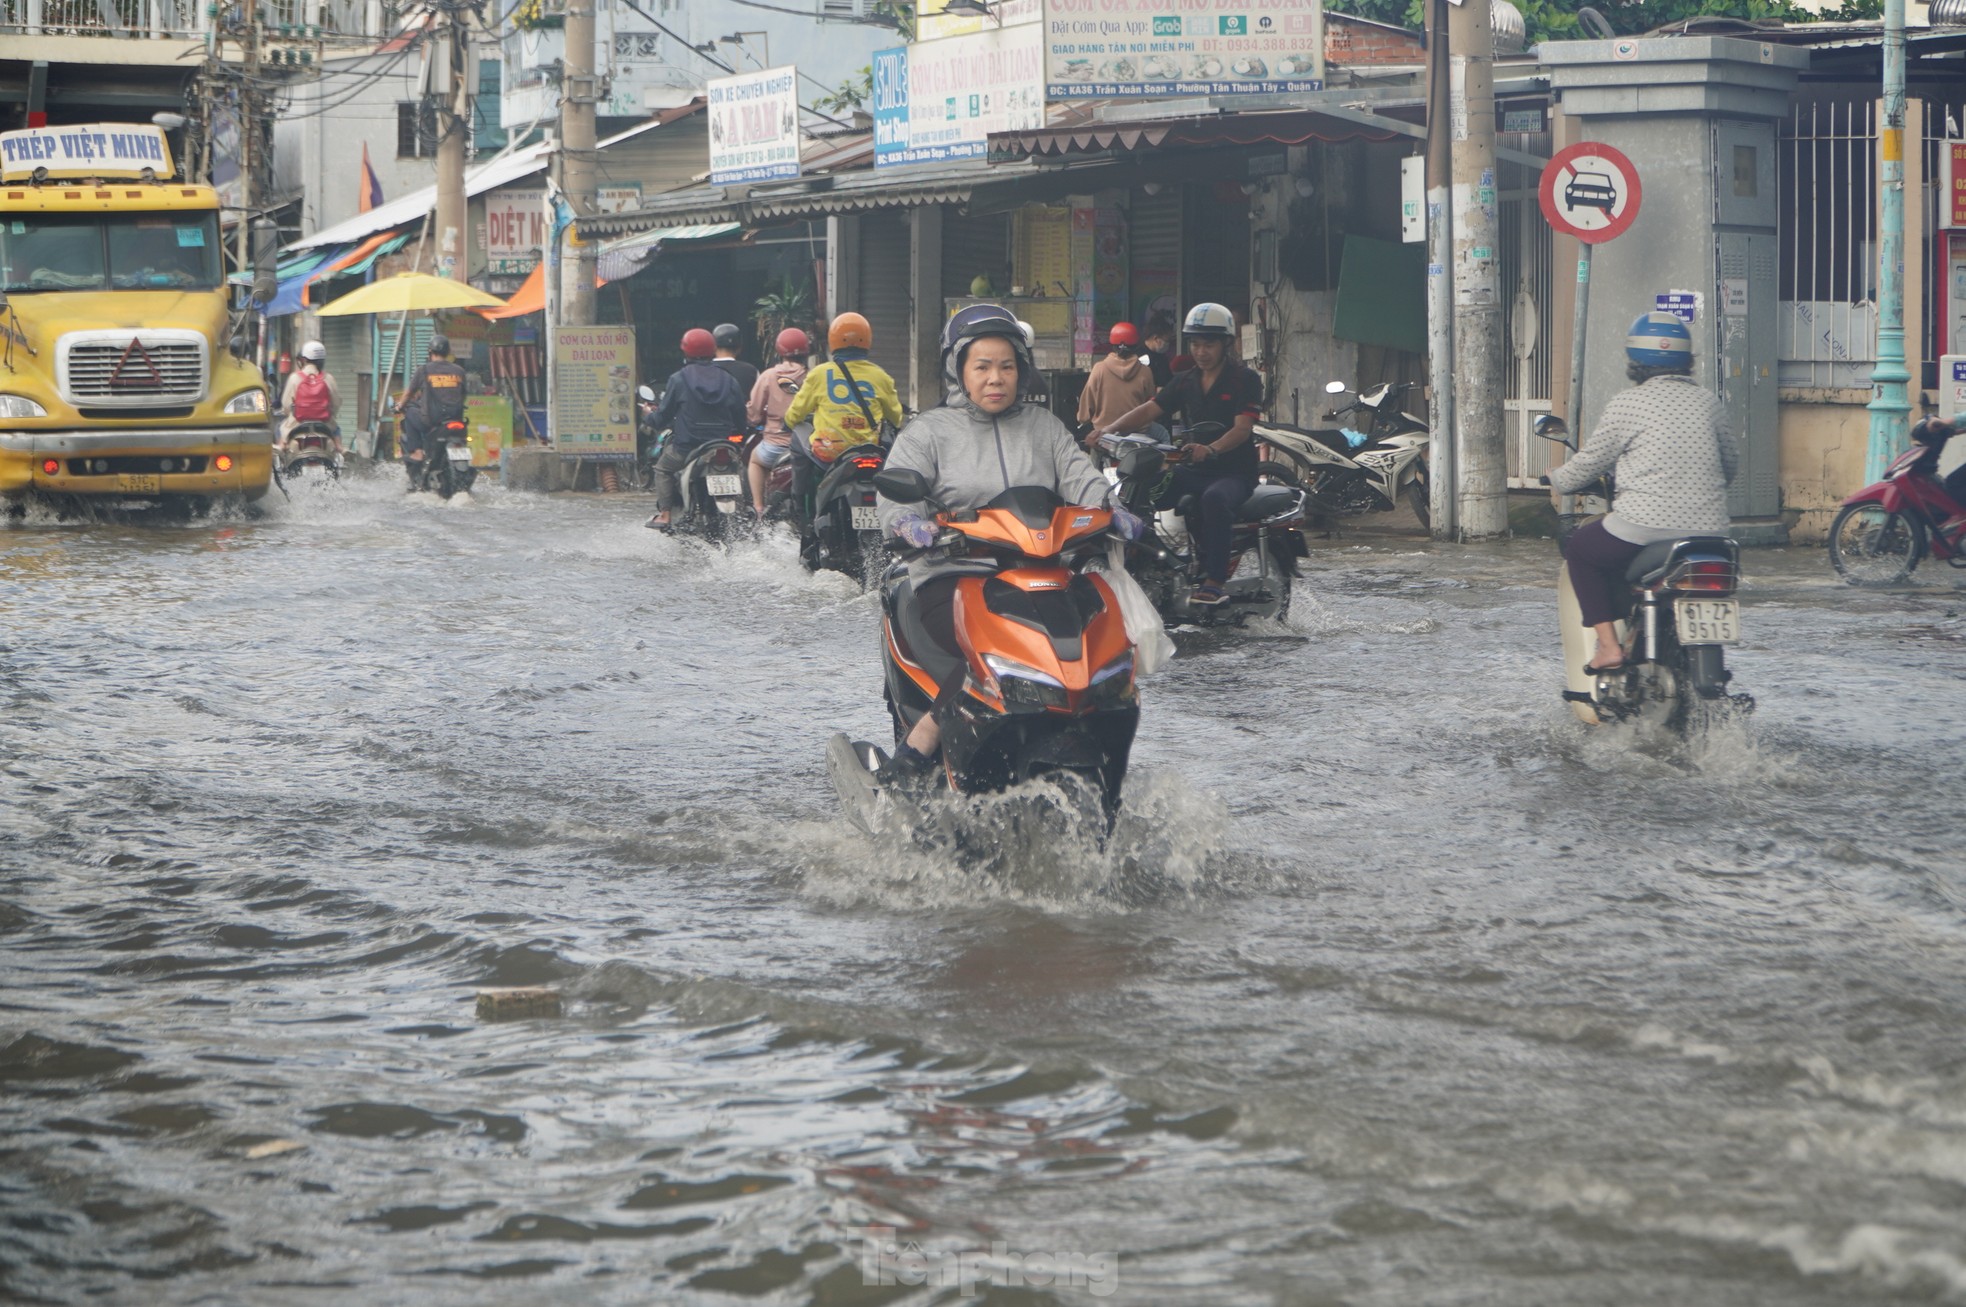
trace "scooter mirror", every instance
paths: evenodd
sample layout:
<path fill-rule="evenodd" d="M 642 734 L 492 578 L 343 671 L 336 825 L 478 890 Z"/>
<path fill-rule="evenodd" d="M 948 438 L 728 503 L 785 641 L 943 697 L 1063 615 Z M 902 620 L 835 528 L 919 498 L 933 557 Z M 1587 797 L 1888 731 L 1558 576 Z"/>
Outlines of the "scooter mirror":
<path fill-rule="evenodd" d="M 654 402 L 657 398 L 655 393 L 651 387 L 645 384 L 637 387 L 637 394 L 640 399 L 646 402 Z"/>
<path fill-rule="evenodd" d="M 1567 443 L 1568 429 L 1564 419 L 1553 414 L 1543 414 L 1536 419 L 1533 426 L 1533 434 L 1541 438 L 1561 443 Z"/>
<path fill-rule="evenodd" d="M 1343 382 L 1339 380 L 1334 380 L 1327 383 L 1325 390 L 1326 393 L 1335 395 L 1344 393 L 1348 389 Z"/>
<path fill-rule="evenodd" d="M 893 502 L 904 504 L 921 503 L 929 498 L 930 487 L 925 477 L 914 469 L 898 468 L 883 468 L 873 479 L 873 484 L 877 492 Z"/>

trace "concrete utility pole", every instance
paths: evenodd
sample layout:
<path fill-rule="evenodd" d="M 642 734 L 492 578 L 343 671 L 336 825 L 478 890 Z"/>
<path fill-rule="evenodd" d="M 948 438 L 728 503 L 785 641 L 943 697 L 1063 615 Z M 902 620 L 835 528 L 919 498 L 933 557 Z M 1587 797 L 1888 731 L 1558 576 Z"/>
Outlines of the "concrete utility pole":
<path fill-rule="evenodd" d="M 1492 12 L 1489 0 L 1461 0 L 1449 14 L 1449 115 L 1452 163 L 1454 338 L 1454 408 L 1458 489 L 1457 525 L 1463 540 L 1506 536 L 1508 527 L 1503 391 L 1504 363 L 1503 307 L 1500 299 L 1495 165 Z"/>
<path fill-rule="evenodd" d="M 1865 478 L 1866 484 L 1881 479 L 1888 463 L 1905 446 L 1910 408 L 1904 338 L 1904 128 L 1906 117 L 1905 0 L 1885 0 L 1883 51 L 1883 119 L 1880 135 L 1880 173 L 1877 361 L 1872 376 L 1874 396 L 1868 406 L 1870 419 Z"/>
<path fill-rule="evenodd" d="M 236 267 L 240 272 L 252 269 L 252 241 L 253 212 L 257 197 L 256 172 L 259 165 L 257 142 L 261 128 L 257 89 L 261 78 L 261 33 L 259 4 L 247 5 L 243 40 L 246 76 L 240 81 L 236 107 L 238 118 L 240 212 L 237 229 Z"/>
<path fill-rule="evenodd" d="M 594 67 L 596 37 L 594 0 L 568 0 L 564 28 L 564 65 L 560 119 L 560 183 L 576 219 L 596 213 L 596 81 Z M 563 261 L 562 313 L 558 321 L 566 325 L 591 325 L 595 319 L 596 250 L 591 242 L 577 242 L 577 233 L 569 228 L 567 256 Z"/>
<path fill-rule="evenodd" d="M 1428 250 L 1428 327 L 1431 442 L 1429 456 L 1430 525 L 1432 537 L 1446 541 L 1458 538 L 1454 400 L 1454 354 L 1453 235 L 1448 108 L 1448 0 L 1428 0 L 1428 68 L 1425 203 Z"/>
<path fill-rule="evenodd" d="M 441 10 L 443 26 L 438 41 L 433 45 L 430 95 L 435 103 L 437 135 L 434 273 L 442 277 L 462 281 L 468 278 L 465 160 L 471 125 L 469 82 L 465 74 L 467 44 L 465 38 L 467 10 L 446 4 Z"/>

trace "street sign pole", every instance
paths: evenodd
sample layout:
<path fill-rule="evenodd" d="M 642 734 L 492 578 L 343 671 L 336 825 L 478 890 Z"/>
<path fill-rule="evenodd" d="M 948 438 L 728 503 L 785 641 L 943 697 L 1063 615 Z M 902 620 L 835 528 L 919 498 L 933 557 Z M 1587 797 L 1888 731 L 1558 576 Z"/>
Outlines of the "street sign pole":
<path fill-rule="evenodd" d="M 1583 440 L 1582 421 L 1582 399 L 1589 292 L 1594 243 L 1580 243 L 1573 316 L 1570 371 L 1566 405 L 1566 412 L 1580 449 Z M 1576 513 L 1576 495 L 1567 493 L 1560 496 L 1559 515 L 1566 518 Z"/>

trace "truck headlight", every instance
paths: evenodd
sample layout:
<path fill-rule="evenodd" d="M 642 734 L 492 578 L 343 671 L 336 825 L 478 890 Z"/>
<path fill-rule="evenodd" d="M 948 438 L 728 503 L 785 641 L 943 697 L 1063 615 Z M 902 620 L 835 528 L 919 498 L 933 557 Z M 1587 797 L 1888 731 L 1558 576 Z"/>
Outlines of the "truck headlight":
<path fill-rule="evenodd" d="M 47 416 L 45 408 L 38 403 L 24 396 L 0 393 L 0 419 L 38 418 Z"/>
<path fill-rule="evenodd" d="M 242 392 L 234 397 L 225 404 L 223 411 L 227 415 L 251 413 L 262 414 L 268 412 L 268 403 L 266 391 L 258 388 Z"/>

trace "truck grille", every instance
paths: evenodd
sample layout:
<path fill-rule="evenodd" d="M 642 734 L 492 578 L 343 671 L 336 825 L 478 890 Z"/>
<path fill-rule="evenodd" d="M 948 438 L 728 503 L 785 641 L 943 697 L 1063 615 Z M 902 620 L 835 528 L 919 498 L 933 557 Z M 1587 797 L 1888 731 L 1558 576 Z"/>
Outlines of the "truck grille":
<path fill-rule="evenodd" d="M 89 332 L 88 339 L 66 340 L 61 365 L 63 394 L 69 403 L 126 407 L 155 406 L 160 399 L 195 402 L 204 398 L 207 382 L 207 353 L 204 341 L 193 333 L 125 333 Z"/>

